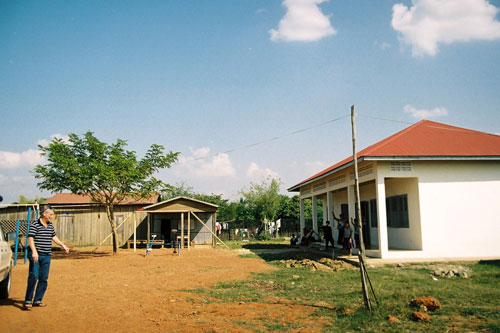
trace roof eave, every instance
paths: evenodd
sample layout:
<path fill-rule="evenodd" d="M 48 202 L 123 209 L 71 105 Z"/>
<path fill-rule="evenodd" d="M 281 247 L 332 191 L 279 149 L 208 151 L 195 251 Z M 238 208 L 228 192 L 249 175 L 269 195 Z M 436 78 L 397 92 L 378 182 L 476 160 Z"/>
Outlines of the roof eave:
<path fill-rule="evenodd" d="M 485 161 L 492 160 L 490 161 L 500 160 L 500 156 L 364 156 L 358 158 L 358 162 L 369 161 L 384 161 L 407 160 L 420 160 L 424 161 L 439 160 L 456 160 Z M 329 171 L 324 174 L 303 183 L 300 183 L 291 187 L 286 190 L 289 192 L 299 192 L 301 187 L 322 179 L 331 175 L 337 172 L 345 169 L 353 165 L 353 161 L 350 161 L 334 169 Z"/>
<path fill-rule="evenodd" d="M 196 202 L 210 206 L 214 207 L 215 208 L 219 208 L 219 206 L 214 204 L 191 198 L 183 196 L 179 196 L 165 201 L 160 202 L 144 207 L 143 209 L 147 211 L 148 210 L 157 206 L 161 205 L 174 201 L 182 199 L 185 199 L 191 201 Z"/>

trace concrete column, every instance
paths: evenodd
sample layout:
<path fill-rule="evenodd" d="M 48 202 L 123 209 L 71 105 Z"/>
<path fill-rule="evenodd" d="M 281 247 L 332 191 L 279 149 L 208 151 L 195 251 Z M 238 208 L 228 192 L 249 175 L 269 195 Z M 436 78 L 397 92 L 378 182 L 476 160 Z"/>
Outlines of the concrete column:
<path fill-rule="evenodd" d="M 327 193 L 327 209 L 328 213 L 327 216 L 327 220 L 330 221 L 330 225 L 333 229 L 334 222 L 333 215 L 333 192 L 329 191 Z"/>
<path fill-rule="evenodd" d="M 305 214 L 304 203 L 304 199 L 300 199 L 300 229 L 299 234 L 304 237 L 303 230 L 305 226 Z"/>
<path fill-rule="evenodd" d="M 327 199 L 322 199 L 323 209 L 323 225 L 325 225 L 327 220 L 328 220 L 328 208 Z"/>
<path fill-rule="evenodd" d="M 317 209 L 317 198 L 318 197 L 314 196 L 312 198 L 312 218 L 313 230 L 316 232 L 318 232 L 318 228 Z"/>
<path fill-rule="evenodd" d="M 386 205 L 385 182 L 384 177 L 377 177 L 376 182 L 376 199 L 377 203 L 378 225 L 378 232 L 379 248 L 382 259 L 388 257 L 388 249 L 389 251 L 388 242 L 388 231 L 387 226 Z"/>

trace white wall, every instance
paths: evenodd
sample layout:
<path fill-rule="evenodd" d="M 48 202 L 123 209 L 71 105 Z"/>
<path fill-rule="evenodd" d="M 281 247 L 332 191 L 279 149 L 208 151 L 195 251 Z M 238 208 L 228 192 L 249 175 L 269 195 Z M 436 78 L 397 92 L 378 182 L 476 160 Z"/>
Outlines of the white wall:
<path fill-rule="evenodd" d="M 419 165 L 419 182 L 420 200 L 423 237 L 423 249 L 427 257 L 455 257 L 500 256 L 500 162 L 449 162 L 423 163 Z"/>
<path fill-rule="evenodd" d="M 388 240 L 389 250 L 393 249 L 416 250 L 422 250 L 422 245 L 420 211 L 419 199 L 418 182 L 418 178 L 394 178 L 385 180 L 386 197 L 389 197 L 397 195 L 407 194 L 409 222 L 409 228 L 396 228 L 388 227 Z"/>

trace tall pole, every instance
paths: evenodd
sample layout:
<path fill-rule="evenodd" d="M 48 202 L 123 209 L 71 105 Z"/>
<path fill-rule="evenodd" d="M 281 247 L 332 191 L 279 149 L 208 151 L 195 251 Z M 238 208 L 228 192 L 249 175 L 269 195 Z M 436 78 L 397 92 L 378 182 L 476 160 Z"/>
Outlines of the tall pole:
<path fill-rule="evenodd" d="M 355 223 L 358 228 L 359 232 L 359 242 L 360 240 L 358 259 L 359 257 L 360 270 L 363 293 L 364 300 L 365 306 L 368 310 L 372 310 L 371 300 L 368 292 L 367 283 L 367 274 L 364 259 L 364 254 L 365 250 L 364 246 L 363 237 L 361 209 L 360 202 L 359 186 L 358 173 L 358 165 L 356 149 L 356 135 L 355 116 L 354 105 L 352 105 L 351 108 L 352 142 L 353 146 L 354 180 L 355 180 L 355 190 L 356 210 L 358 218 Z"/>

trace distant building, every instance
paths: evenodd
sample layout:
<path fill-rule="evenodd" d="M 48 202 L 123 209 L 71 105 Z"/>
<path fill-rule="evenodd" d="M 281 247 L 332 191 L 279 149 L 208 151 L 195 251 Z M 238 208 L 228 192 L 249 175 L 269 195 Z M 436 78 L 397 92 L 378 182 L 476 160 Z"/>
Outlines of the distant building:
<path fill-rule="evenodd" d="M 156 194 L 148 198 L 136 200 L 132 197 L 127 197 L 120 203 L 114 206 L 114 215 L 117 228 L 117 238 L 118 246 L 131 245 L 135 231 L 136 239 L 143 242 L 148 239 L 148 233 L 157 235 L 156 241 L 173 242 L 180 240 L 180 234 L 184 233 L 185 243 L 191 245 L 215 245 L 212 235 L 216 221 L 216 214 L 218 206 L 212 204 L 186 197 L 179 197 L 160 202 L 160 196 Z M 101 204 L 93 202 L 89 196 L 66 193 L 58 193 L 46 200 L 41 206 L 50 205 L 54 210 L 56 214 L 54 225 L 59 238 L 66 242 L 81 246 L 112 245 L 111 227 L 106 212 L 105 207 Z M 16 219 L 27 220 L 28 206 L 20 206 L 12 205 L 0 208 L 0 223 L 7 228 L 9 232 L 15 231 Z M 31 221 L 35 219 L 34 209 L 32 209 Z M 22 227 L 21 234 L 25 234 L 25 227 Z"/>
<path fill-rule="evenodd" d="M 423 120 L 357 153 L 363 228 L 367 256 L 384 258 L 500 257 L 500 141 L 500 136 Z M 332 212 L 338 217 L 341 212 L 353 219 L 355 215 L 355 200 L 353 160 L 351 156 L 289 188 L 289 192 L 300 192 L 301 204 L 301 230 L 304 226 L 304 200 L 312 200 L 314 211 L 318 200 L 323 200 L 323 220 L 333 221 Z M 313 213 L 313 228 L 318 229 L 316 214 Z"/>

